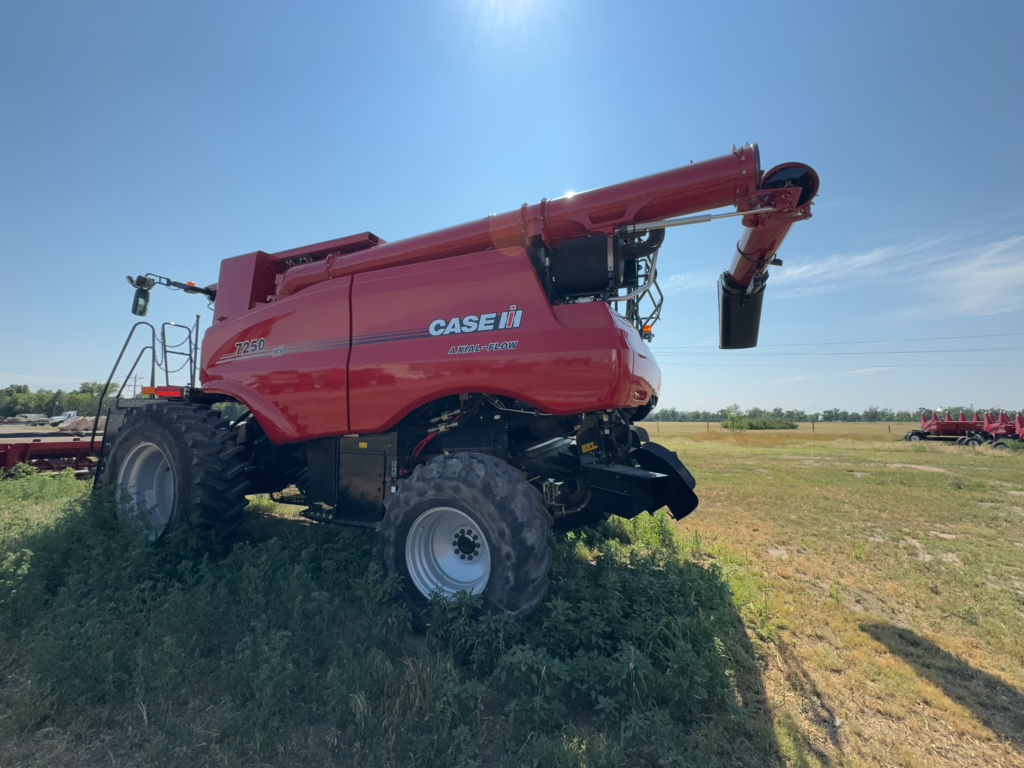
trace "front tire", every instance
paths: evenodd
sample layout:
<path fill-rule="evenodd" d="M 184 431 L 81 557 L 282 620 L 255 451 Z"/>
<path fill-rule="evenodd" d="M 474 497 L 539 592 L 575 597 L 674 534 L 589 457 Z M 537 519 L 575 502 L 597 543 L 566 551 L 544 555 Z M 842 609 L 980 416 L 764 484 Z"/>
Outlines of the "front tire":
<path fill-rule="evenodd" d="M 387 574 L 400 576 L 417 625 L 423 623 L 430 598 L 437 593 L 448 599 L 461 592 L 480 595 L 485 609 L 519 618 L 534 612 L 548 592 L 552 556 L 551 521 L 539 492 L 528 483 L 520 472 L 494 456 L 475 453 L 459 453 L 437 457 L 418 467 L 401 484 L 379 525 L 378 553 Z"/>
<path fill-rule="evenodd" d="M 191 520 L 213 531 L 220 538 L 242 523 L 242 511 L 247 503 L 245 496 L 249 484 L 246 478 L 247 464 L 243 458 L 244 446 L 237 445 L 229 428 L 215 412 L 200 404 L 173 402 L 148 405 L 128 413 L 105 460 L 99 482 L 117 493 L 119 507 L 126 516 L 139 522 L 150 539 L 156 540 L 175 527 Z"/>

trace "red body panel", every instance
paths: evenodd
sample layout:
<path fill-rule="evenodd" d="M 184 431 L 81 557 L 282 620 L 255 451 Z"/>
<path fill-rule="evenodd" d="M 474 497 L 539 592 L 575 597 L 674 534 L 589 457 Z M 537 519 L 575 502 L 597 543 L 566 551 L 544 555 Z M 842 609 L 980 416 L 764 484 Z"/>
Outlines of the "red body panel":
<path fill-rule="evenodd" d="M 352 432 L 373 432 L 387 429 L 416 407 L 447 395 L 476 392 L 506 396 L 525 401 L 548 413 L 564 415 L 645 404 L 656 393 L 661 374 L 636 331 L 600 302 L 551 307 L 524 250 L 506 249 L 355 275 L 352 296 L 354 338 L 350 364 Z M 520 312 L 518 328 L 471 330 L 490 314 L 498 327 L 503 313 Z"/>
<path fill-rule="evenodd" d="M 205 392 L 227 394 L 248 405 L 273 441 L 280 443 L 351 433 L 370 433 L 389 429 L 416 407 L 448 395 L 480 392 L 519 399 L 551 414 L 562 415 L 643 405 L 659 392 L 660 370 L 636 330 L 601 301 L 551 307 L 525 250 L 513 248 L 382 270 L 325 282 L 213 326 L 207 333 L 203 351 L 203 386 Z M 238 352 L 235 345 L 256 340 L 255 351 Z M 510 317 L 507 328 L 500 327 L 504 315 Z"/>
<path fill-rule="evenodd" d="M 202 380 L 205 391 L 228 395 L 247 405 L 274 442 L 287 442 L 349 433 L 347 368 L 351 331 L 349 304 L 351 278 L 322 283 L 286 301 L 273 302 L 213 325 L 206 333 L 202 353 Z M 250 352 L 236 346 L 248 342 Z"/>

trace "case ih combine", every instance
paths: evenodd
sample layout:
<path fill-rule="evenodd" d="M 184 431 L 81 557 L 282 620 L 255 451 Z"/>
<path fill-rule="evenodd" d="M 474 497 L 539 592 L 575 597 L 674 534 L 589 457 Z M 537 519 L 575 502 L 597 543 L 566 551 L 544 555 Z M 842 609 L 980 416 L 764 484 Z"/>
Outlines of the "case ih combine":
<path fill-rule="evenodd" d="M 930 418 L 922 414 L 920 427 L 907 433 L 904 439 L 908 441 L 935 440 L 976 447 L 985 444 L 990 444 L 997 449 L 1006 449 L 1006 440 L 1024 440 L 1024 414 L 1018 413 L 1013 421 L 1002 411 L 997 417 L 987 412 L 982 418 L 976 413 L 969 419 L 963 411 L 955 420 L 948 411 L 942 419 L 936 411 Z"/>
<path fill-rule="evenodd" d="M 662 376 L 647 345 L 662 305 L 656 282 L 658 252 L 667 228 L 727 216 L 742 216 L 743 231 L 730 266 L 719 280 L 720 346 L 727 349 L 755 347 L 769 266 L 792 224 L 809 217 L 819 180 L 811 167 L 791 162 L 762 173 L 757 145 L 747 145 L 724 156 L 624 183 L 541 203 L 391 244 L 368 232 L 274 254 L 258 251 L 222 261 L 218 283 L 202 288 L 151 275 L 128 279 L 137 288 L 133 312 L 144 315 L 152 287 L 161 284 L 205 295 L 214 302 L 214 319 L 203 340 L 198 386 L 157 388 L 157 399 L 119 399 L 107 422 L 98 484 L 114 488 L 156 536 L 190 519 L 223 532 L 239 524 L 246 495 L 297 486 L 313 519 L 377 529 L 379 554 L 387 572 L 401 575 L 413 611 L 422 610 L 431 594 L 478 593 L 488 609 L 520 616 L 533 611 L 548 591 L 551 528 L 588 524 L 616 514 L 627 518 L 664 507 L 678 520 L 696 509 L 695 480 L 676 454 L 652 442 L 635 423 L 656 405 Z M 247 415 L 232 424 L 210 407 L 225 400 L 243 405 Z M 730 205 L 736 213 L 693 215 Z"/>

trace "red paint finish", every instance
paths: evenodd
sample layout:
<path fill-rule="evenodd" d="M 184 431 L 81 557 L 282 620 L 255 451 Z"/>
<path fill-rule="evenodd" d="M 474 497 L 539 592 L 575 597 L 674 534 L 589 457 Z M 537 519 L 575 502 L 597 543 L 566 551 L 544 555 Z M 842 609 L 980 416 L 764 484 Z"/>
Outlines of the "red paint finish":
<path fill-rule="evenodd" d="M 206 392 L 228 395 L 248 405 L 274 443 L 389 429 L 416 407 L 447 395 L 481 392 L 518 399 L 550 413 L 561 415 L 645 405 L 660 387 L 660 370 L 635 329 L 601 302 L 551 307 L 524 249 L 503 249 L 328 281 L 210 328 L 203 347 L 203 387 Z M 510 327 L 500 328 L 504 314 Z"/>
<path fill-rule="evenodd" d="M 997 417 L 993 417 L 990 413 L 985 413 L 984 426 L 984 431 L 996 438 L 1003 437 L 1020 437 L 1024 440 L 1024 414 L 1018 413 L 1015 419 L 1011 421 L 1009 417 L 1005 412 L 1001 412 Z"/>
<path fill-rule="evenodd" d="M 275 443 L 390 429 L 413 409 L 442 397 L 465 393 L 485 393 L 520 400 L 550 414 L 567 415 L 643 406 L 659 394 L 661 372 L 636 330 L 601 301 L 552 305 L 530 257 L 574 238 L 614 234 L 624 227 L 730 206 L 744 213 L 745 233 L 729 274 L 735 286 L 746 286 L 763 275 L 792 223 L 810 216 L 810 202 L 817 190 L 817 175 L 803 164 L 787 164 L 762 175 L 756 144 L 713 159 L 623 183 L 538 204 L 391 244 L 368 232 L 274 254 L 258 252 L 223 261 L 216 299 L 215 321 L 204 339 L 201 378 L 205 392 L 231 396 L 247 405 Z"/>
<path fill-rule="evenodd" d="M 965 436 L 970 432 L 981 431 L 984 421 L 977 413 L 973 414 L 973 418 L 968 418 L 966 413 L 961 412 L 958 419 L 954 419 L 948 411 L 943 419 L 935 412 L 930 418 L 926 418 L 924 414 L 921 415 L 921 430 L 929 433 L 938 437 L 956 437 Z"/>
<path fill-rule="evenodd" d="M 271 255 L 258 250 L 257 252 L 222 260 L 214 315 L 215 323 L 245 312 L 260 303 L 265 303 L 276 290 L 274 269 L 271 265 Z M 218 290 L 221 285 L 224 289 Z"/>
<path fill-rule="evenodd" d="M 760 173 L 757 146 L 746 146 L 724 156 L 638 179 L 532 205 L 523 205 L 521 209 L 424 235 L 369 248 L 343 258 L 294 266 L 282 276 L 279 293 L 287 296 L 316 281 L 389 267 L 405 265 L 505 247 L 525 247 L 535 238 L 540 238 L 551 248 L 564 241 L 589 234 L 611 234 L 621 226 L 694 213 L 731 205 L 750 210 L 764 201 L 757 193 Z"/>
<path fill-rule="evenodd" d="M 657 392 L 661 373 L 636 330 L 601 302 L 551 307 L 524 249 L 512 248 L 356 275 L 352 289 L 353 343 L 349 369 L 352 433 L 384 431 L 416 407 L 446 395 L 481 392 L 515 398 L 556 416 L 643 405 Z M 521 318 L 519 327 L 500 329 L 500 318 L 514 306 Z M 477 330 L 492 315 L 493 330 Z"/>
<path fill-rule="evenodd" d="M 202 378 L 204 391 L 232 396 L 251 409 L 272 441 L 281 443 L 349 433 L 347 368 L 350 338 L 349 294 L 352 280 L 347 278 L 323 283 L 285 301 L 273 302 L 214 325 L 206 332 L 202 353 Z"/>
<path fill-rule="evenodd" d="M 44 471 L 57 471 L 67 468 L 83 471 L 93 471 L 101 448 L 101 441 L 67 436 L 15 437 L 0 437 L 0 470 L 9 471 L 20 463 L 28 464 Z"/>

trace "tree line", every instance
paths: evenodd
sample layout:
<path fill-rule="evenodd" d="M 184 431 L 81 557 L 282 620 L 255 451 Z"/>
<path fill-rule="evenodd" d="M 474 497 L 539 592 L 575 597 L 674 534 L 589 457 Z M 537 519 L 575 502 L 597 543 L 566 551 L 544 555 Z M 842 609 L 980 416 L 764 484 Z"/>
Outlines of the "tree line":
<path fill-rule="evenodd" d="M 999 407 L 985 408 L 973 408 L 969 406 L 951 406 L 935 408 L 921 407 L 913 411 L 899 410 L 870 406 L 861 412 L 833 408 L 819 412 L 806 412 L 802 410 L 775 408 L 770 410 L 754 407 L 743 411 L 737 404 L 714 411 L 704 410 L 685 411 L 672 408 L 659 408 L 646 417 L 646 421 L 685 422 L 724 422 L 739 415 L 750 421 L 769 420 L 792 422 L 910 422 L 919 421 L 922 414 L 930 417 L 935 412 L 942 418 L 948 411 L 954 419 L 963 411 L 970 419 L 975 412 L 979 414 L 1000 412 L 1015 413 L 1017 409 L 1008 409 Z"/>
<path fill-rule="evenodd" d="M 922 414 L 930 415 L 937 411 L 941 417 L 948 411 L 955 419 L 962 412 L 972 416 L 975 411 L 981 414 L 988 412 L 997 413 L 1003 410 L 1013 414 L 1017 410 L 995 407 L 984 409 L 967 406 L 951 406 L 936 408 L 920 407 L 913 411 L 887 409 L 871 406 L 861 412 L 849 411 L 835 408 L 817 412 L 777 408 L 771 410 L 754 407 L 744 410 L 738 405 L 731 405 L 715 411 L 703 410 L 688 411 L 671 408 L 659 408 L 646 417 L 646 421 L 687 422 L 724 422 L 738 415 L 750 421 L 766 420 L 794 422 L 902 422 L 919 421 Z M 11 417 L 23 413 L 40 413 L 49 416 L 58 415 L 64 411 L 74 410 L 83 416 L 96 413 L 103 384 L 95 382 L 84 382 L 74 391 L 40 389 L 32 392 L 27 385 L 10 385 L 0 391 L 0 417 Z M 107 397 L 112 399 L 113 391 Z"/>
<path fill-rule="evenodd" d="M 76 411 L 81 415 L 95 415 L 99 405 L 99 397 L 104 385 L 96 382 L 85 382 L 73 391 L 40 389 L 32 392 L 27 385 L 10 385 L 0 390 L 0 417 L 12 417 L 22 413 L 43 414 L 54 417 L 66 411 Z M 108 399 L 117 392 L 113 387 Z"/>

